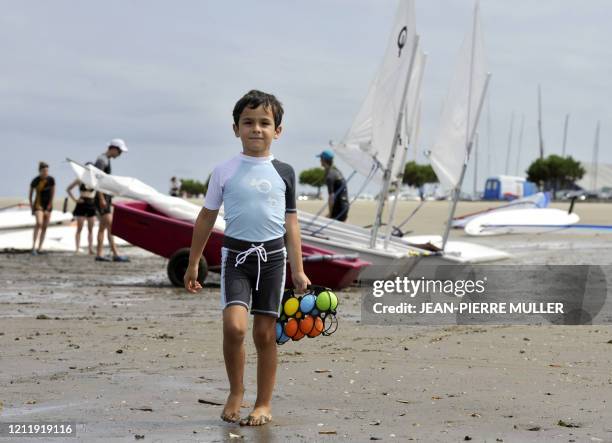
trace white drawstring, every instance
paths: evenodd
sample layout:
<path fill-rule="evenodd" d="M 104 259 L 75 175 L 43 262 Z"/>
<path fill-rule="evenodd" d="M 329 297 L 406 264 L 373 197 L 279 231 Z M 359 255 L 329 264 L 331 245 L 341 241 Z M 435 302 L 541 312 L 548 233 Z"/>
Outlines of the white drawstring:
<path fill-rule="evenodd" d="M 267 253 L 262 244 L 256 246 L 253 244 L 251 244 L 252 247 L 247 250 L 240 253 L 236 256 L 235 267 L 239 265 L 244 263 L 249 255 L 254 252 L 257 254 L 258 261 L 257 262 L 258 266 L 258 270 L 256 284 L 256 290 L 258 290 L 258 287 L 260 275 L 260 261 L 262 260 L 267 263 Z"/>

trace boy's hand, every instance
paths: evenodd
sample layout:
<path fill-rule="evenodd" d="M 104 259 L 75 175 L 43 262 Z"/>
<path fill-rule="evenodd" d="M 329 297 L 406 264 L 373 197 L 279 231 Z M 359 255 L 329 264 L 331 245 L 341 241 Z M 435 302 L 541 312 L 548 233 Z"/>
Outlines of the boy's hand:
<path fill-rule="evenodd" d="M 202 287 L 197 279 L 198 275 L 198 268 L 196 267 L 189 266 L 186 271 L 184 278 L 185 289 L 190 293 L 197 293 Z"/>
<path fill-rule="evenodd" d="M 292 279 L 294 286 L 295 290 L 299 293 L 305 293 L 307 289 L 307 286 L 311 284 L 310 280 L 308 278 L 304 272 L 297 272 L 299 273 L 292 274 Z"/>

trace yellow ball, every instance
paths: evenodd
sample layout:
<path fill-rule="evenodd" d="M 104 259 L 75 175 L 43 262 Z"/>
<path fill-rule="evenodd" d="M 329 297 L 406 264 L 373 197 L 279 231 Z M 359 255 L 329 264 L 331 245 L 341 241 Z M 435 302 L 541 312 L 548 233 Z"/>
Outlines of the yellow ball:
<path fill-rule="evenodd" d="M 299 307 L 299 302 L 297 298 L 293 297 L 287 300 L 284 305 L 284 312 L 287 316 L 291 317 L 292 316 L 298 311 Z"/>

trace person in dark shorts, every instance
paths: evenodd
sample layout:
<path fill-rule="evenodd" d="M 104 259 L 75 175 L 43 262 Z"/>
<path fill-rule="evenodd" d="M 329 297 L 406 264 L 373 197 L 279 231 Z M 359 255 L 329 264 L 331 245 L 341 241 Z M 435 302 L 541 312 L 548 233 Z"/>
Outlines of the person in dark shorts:
<path fill-rule="evenodd" d="M 88 251 L 90 255 L 94 255 L 93 242 L 93 230 L 96 212 L 95 197 L 96 193 L 94 189 L 87 188 L 80 180 L 76 179 L 70 184 L 66 190 L 68 195 L 76 204 L 73 214 L 77 221 L 77 228 L 75 236 L 76 253 L 80 252 L 80 240 L 81 234 L 85 221 L 87 221 L 88 235 Z M 77 199 L 72 193 L 72 189 L 78 186 L 79 188 L 79 198 Z M 92 164 L 88 162 L 87 164 Z"/>
<path fill-rule="evenodd" d="M 303 292 L 310 283 L 303 270 L 300 233 L 297 216 L 295 192 L 295 174 L 291 166 L 274 159 L 270 152 L 271 142 L 280 136 L 283 111 L 281 103 L 273 96 L 253 89 L 239 100 L 233 110 L 235 136 L 241 139 L 243 152 L 214 168 L 211 176 L 203 208 L 197 218 L 193 232 L 189 265 L 184 278 L 186 289 L 192 294 L 202 288 L 197 279 L 199 261 L 223 203 L 226 226 L 222 251 L 221 304 L 223 311 L 223 350 L 230 387 L 230 392 L 221 415 L 222 420 L 252 426 L 264 425 L 271 420 L 271 403 L 277 364 L 275 323 L 280 313 L 282 296 L 285 285 L 286 257 L 290 261 L 293 284 L 298 292 Z M 253 336 L 257 353 L 257 397 L 252 411 L 246 419 L 240 420 L 240 409 L 244 393 L 243 379 L 245 359 L 244 339 L 247 329 L 249 309 L 254 316 Z"/>
<path fill-rule="evenodd" d="M 47 228 L 50 220 L 55 190 L 55 181 L 53 177 L 48 174 L 49 167 L 47 163 L 41 161 L 39 164 L 39 175 L 34 178 L 30 183 L 29 198 L 30 207 L 36 220 L 33 235 L 32 255 L 37 255 L 42 252 L 42 246 L 44 241 Z M 38 248 L 35 247 L 38 239 Z M 32 199 L 35 192 L 35 200 Z"/>
<path fill-rule="evenodd" d="M 128 261 L 127 257 L 119 255 L 111 232 L 112 218 L 112 196 L 101 192 L 97 192 L 94 198 L 95 205 L 99 220 L 99 225 L 97 237 L 97 248 L 95 260 L 107 262 L 112 260 L 121 262 Z M 124 152 L 129 151 L 123 139 L 112 139 L 105 153 L 101 154 L 95 161 L 94 166 L 107 174 L 111 174 L 111 159 L 119 157 Z M 112 258 L 105 257 L 103 254 L 104 248 L 104 236 L 106 230 L 108 240 L 111 250 Z"/>
<path fill-rule="evenodd" d="M 341 172 L 333 165 L 334 153 L 330 150 L 325 150 L 316 156 L 320 158 L 321 165 L 325 170 L 325 181 L 328 191 L 328 217 L 343 222 L 347 220 L 350 205 L 349 204 L 347 184 Z"/>

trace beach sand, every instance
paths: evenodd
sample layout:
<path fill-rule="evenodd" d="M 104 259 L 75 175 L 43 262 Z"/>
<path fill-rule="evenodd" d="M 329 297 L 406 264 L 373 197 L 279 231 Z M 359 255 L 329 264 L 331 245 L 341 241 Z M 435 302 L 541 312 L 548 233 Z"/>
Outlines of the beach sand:
<path fill-rule="evenodd" d="M 424 441 L 526 442 L 531 441 L 612 441 L 612 326 L 465 326 L 421 327 L 360 325 L 360 290 L 351 289 L 340 292 L 339 329 L 334 335 L 279 346 L 279 363 L 272 424 L 259 428 L 243 428 L 220 421 L 219 413 L 226 398 L 227 385 L 222 355 L 218 276 L 213 275 L 202 293 L 194 296 L 169 285 L 165 272 L 166 260 L 134 248 L 125 249 L 131 263 L 95 263 L 89 256 L 58 253 L 34 257 L 27 254 L 0 253 L 0 377 L 0 421 L 67 421 L 79 423 L 77 441 L 134 441 L 142 435 L 145 441 L 223 441 L 242 438 L 249 441 Z M 456 231 L 452 238 L 474 241 L 511 252 L 514 256 L 506 263 L 612 264 L 612 236 L 605 234 L 555 234 L 468 239 Z M 428 202 L 410 226 L 415 234 L 440 234 L 448 202 Z M 610 223 L 612 205 L 579 203 L 576 209 L 585 223 Z M 247 342 L 246 401 L 252 404 L 255 397 L 255 353 L 251 338 Z M 350 222 L 367 223 L 373 214 L 374 202 L 359 202 L 351 211 Z M 490 206 L 487 202 L 461 203 L 458 213 Z M 400 215 L 409 213 L 415 202 L 400 202 Z M 304 210 L 322 202 L 300 202 Z"/>

